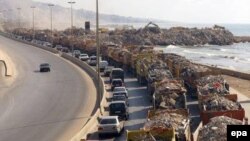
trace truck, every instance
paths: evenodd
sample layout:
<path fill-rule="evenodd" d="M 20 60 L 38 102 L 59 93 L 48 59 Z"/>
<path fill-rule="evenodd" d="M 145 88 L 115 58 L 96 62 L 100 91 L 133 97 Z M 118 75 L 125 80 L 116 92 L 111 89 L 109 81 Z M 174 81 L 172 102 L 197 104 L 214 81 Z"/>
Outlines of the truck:
<path fill-rule="evenodd" d="M 231 118 L 236 119 L 243 121 L 243 120 L 245 117 L 245 111 L 243 107 L 242 107 L 240 103 L 229 100 L 226 98 L 221 96 L 215 95 L 204 99 L 204 101 L 202 103 L 202 108 L 200 111 L 200 115 L 203 125 L 206 125 L 209 121 L 211 118 L 219 116 L 226 116 Z"/>
<path fill-rule="evenodd" d="M 155 122 L 153 125 L 151 122 L 151 128 L 152 126 L 154 130 L 157 126 L 154 126 L 154 124 L 156 125 L 160 124 L 159 121 L 164 121 L 163 125 L 164 124 L 170 124 L 170 128 L 171 126 L 174 130 L 174 132 L 171 129 L 171 128 L 166 131 L 169 131 L 164 134 L 169 136 L 166 137 L 172 137 L 170 136 L 173 132 L 175 136 L 171 139 L 175 138 L 175 140 L 182 141 L 191 141 L 191 133 L 190 124 L 189 113 L 187 109 L 166 109 L 164 110 L 149 110 L 148 113 L 148 117 L 147 117 L 149 122 L 151 121 L 155 121 Z M 146 125 L 145 123 L 144 129 L 146 132 Z M 158 129 L 158 133 L 158 134 L 161 133 Z M 166 127 L 165 131 L 167 129 Z M 155 130 L 156 132 L 157 130 Z M 157 135 L 157 132 L 156 133 Z"/>
<path fill-rule="evenodd" d="M 173 79 L 174 80 L 164 79 L 163 80 L 154 84 L 155 88 L 154 88 L 155 90 L 152 96 L 151 95 L 151 99 L 155 108 L 168 109 L 183 109 L 187 108 L 186 101 L 186 90 L 184 86 L 181 81 Z"/>

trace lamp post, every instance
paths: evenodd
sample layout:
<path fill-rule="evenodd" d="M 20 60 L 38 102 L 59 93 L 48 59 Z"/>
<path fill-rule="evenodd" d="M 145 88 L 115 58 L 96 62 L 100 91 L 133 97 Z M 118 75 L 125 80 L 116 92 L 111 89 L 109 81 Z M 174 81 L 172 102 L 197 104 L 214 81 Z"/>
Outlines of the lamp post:
<path fill-rule="evenodd" d="M 53 48 L 53 23 L 52 22 L 53 18 L 52 11 L 53 13 L 52 8 L 54 5 L 55 4 L 48 4 L 49 8 L 50 7 L 51 21 L 51 45 Z"/>
<path fill-rule="evenodd" d="M 32 18 L 33 16 L 33 23 L 32 21 L 33 25 L 33 37 L 32 37 L 34 41 L 35 37 L 35 18 L 34 20 L 35 17 L 34 10 L 36 7 L 35 6 L 31 6 L 33 14 Z"/>
<path fill-rule="evenodd" d="M 100 78 L 100 48 L 99 33 L 99 2 L 100 1 L 96 0 L 96 44 L 97 60 L 97 68 L 98 82 L 97 87 L 98 85 L 97 92 L 98 102 L 100 111 L 102 114 L 101 107 L 101 90 L 100 83 L 101 85 Z"/>
<path fill-rule="evenodd" d="M 71 2 L 67 2 L 71 5 L 71 39 L 73 36 L 73 4 L 77 3 L 73 1 L 69 1 Z M 74 47 L 72 43 L 71 43 L 72 57 L 73 55 Z"/>
<path fill-rule="evenodd" d="M 20 30 L 21 26 L 21 8 L 19 7 L 17 8 L 19 16 L 18 19 L 18 27 Z"/>

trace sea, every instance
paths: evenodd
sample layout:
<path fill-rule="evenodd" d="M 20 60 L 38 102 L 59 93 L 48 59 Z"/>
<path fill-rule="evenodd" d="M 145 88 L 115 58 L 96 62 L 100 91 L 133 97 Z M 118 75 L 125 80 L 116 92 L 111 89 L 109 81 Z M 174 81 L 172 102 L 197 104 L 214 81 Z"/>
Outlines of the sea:
<path fill-rule="evenodd" d="M 208 65 L 215 65 L 215 66 L 228 69 L 242 72 L 250 74 L 250 43 L 236 43 L 232 45 L 221 46 L 213 45 L 191 46 L 178 46 L 174 45 L 164 46 L 158 46 L 154 48 L 157 50 L 162 50 L 166 53 L 173 53 L 184 56 L 188 59 L 192 60 L 194 62 L 203 64 Z M 220 24 L 218 25 L 223 26 L 237 36 L 250 36 L 250 24 Z M 214 25 L 210 24 L 186 24 L 178 23 L 180 24 L 172 23 L 157 23 L 159 27 L 164 28 L 168 28 L 178 26 L 187 27 L 191 28 L 193 27 L 202 28 L 207 27 L 211 27 Z M 137 23 L 135 24 L 124 24 L 130 27 L 127 25 L 131 25 L 136 28 L 140 28 L 144 27 L 147 23 L 141 24 L 143 23 Z"/>

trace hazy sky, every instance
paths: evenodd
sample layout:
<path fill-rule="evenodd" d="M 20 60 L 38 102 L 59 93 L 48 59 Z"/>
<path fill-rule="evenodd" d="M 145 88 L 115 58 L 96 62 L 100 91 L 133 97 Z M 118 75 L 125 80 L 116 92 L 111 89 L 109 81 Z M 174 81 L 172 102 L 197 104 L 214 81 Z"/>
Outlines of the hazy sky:
<path fill-rule="evenodd" d="M 101 13 L 114 14 L 118 15 L 136 17 L 149 18 L 153 18 L 172 21 L 186 22 L 195 23 L 250 23 L 250 0 L 99 0 Z M 74 7 L 79 9 L 81 8 L 94 11 L 95 9 L 95 0 L 75 0 L 76 4 L 75 3 Z M 69 7 L 68 0 L 35 0 L 33 1 L 50 2 L 67 7 Z"/>

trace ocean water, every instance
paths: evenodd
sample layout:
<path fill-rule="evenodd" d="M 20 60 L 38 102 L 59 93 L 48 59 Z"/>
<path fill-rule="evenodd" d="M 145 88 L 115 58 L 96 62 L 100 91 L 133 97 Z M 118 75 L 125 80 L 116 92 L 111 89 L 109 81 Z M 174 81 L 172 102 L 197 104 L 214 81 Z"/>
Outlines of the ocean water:
<path fill-rule="evenodd" d="M 242 72 L 249 73 L 250 75 L 250 43 L 239 43 L 235 44 L 226 46 L 213 46 L 209 45 L 205 46 L 187 47 L 183 47 L 171 45 L 163 47 L 164 46 L 157 47 L 154 49 L 158 50 L 162 50 L 166 53 L 174 53 L 180 55 L 187 57 L 186 58 L 198 63 L 209 65 L 215 65 L 222 68 L 225 68 Z"/>

